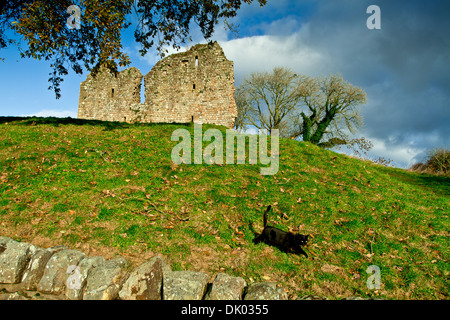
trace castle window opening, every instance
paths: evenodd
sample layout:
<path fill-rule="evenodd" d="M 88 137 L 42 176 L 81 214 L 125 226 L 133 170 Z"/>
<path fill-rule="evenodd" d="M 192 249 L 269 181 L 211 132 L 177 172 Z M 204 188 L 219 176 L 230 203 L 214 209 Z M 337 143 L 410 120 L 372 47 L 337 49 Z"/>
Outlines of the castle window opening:
<path fill-rule="evenodd" d="M 141 81 L 140 88 L 140 100 L 141 104 L 145 103 L 145 81 L 143 76 Z"/>
<path fill-rule="evenodd" d="M 198 59 L 199 61 L 198 56 L 196 56 L 195 59 L 195 67 L 199 66 L 198 65 Z"/>
<path fill-rule="evenodd" d="M 197 89 L 196 88 L 196 86 L 197 85 L 193 84 L 193 90 Z"/>
<path fill-rule="evenodd" d="M 112 88 L 111 95 L 112 98 L 114 98 L 114 88 Z"/>

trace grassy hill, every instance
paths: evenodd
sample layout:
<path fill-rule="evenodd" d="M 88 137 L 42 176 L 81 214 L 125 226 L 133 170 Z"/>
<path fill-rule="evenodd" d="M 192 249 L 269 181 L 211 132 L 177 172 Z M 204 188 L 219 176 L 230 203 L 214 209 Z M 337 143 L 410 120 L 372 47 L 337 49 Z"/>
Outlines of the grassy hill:
<path fill-rule="evenodd" d="M 449 299 L 449 220 L 450 178 L 408 172 L 404 170 L 384 167 L 321 149 L 308 143 L 280 139 L 280 169 L 275 176 L 260 176 L 260 165 L 174 165 L 171 160 L 171 149 L 178 143 L 170 141 L 174 129 L 185 128 L 193 132 L 193 126 L 169 125 L 138 125 L 69 119 L 35 118 L 0 118 L 0 235 L 44 246 L 63 244 L 91 255 L 102 255 L 109 258 L 119 253 L 136 264 L 156 254 L 164 256 L 174 270 L 206 271 L 213 275 L 221 272 L 244 277 L 248 283 L 259 281 L 273 281 L 285 286 L 291 299 L 308 295 L 339 299 L 352 296 L 398 299 Z M 305 247 L 310 257 L 288 254 L 262 243 L 254 245 L 252 227 L 259 233 L 262 229 L 262 214 L 269 203 L 273 206 L 268 222 L 282 229 L 312 235 L 310 246 Z M 371 264 L 381 268 L 381 290 L 369 290 L 366 284 L 369 274 L 365 272 Z M 203 130 L 214 127 L 204 125 Z"/>

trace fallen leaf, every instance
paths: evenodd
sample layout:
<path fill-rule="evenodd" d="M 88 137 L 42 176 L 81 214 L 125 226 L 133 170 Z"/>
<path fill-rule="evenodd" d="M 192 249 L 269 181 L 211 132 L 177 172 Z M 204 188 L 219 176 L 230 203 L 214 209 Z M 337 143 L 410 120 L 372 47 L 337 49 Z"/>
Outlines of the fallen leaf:
<path fill-rule="evenodd" d="M 32 225 L 35 225 L 39 223 L 42 219 L 43 218 L 35 218 L 37 219 L 33 219 L 31 222 Z"/>
<path fill-rule="evenodd" d="M 321 271 L 325 273 L 338 273 L 342 272 L 343 269 L 340 267 L 333 265 L 328 264 L 324 264 L 321 268 Z"/>

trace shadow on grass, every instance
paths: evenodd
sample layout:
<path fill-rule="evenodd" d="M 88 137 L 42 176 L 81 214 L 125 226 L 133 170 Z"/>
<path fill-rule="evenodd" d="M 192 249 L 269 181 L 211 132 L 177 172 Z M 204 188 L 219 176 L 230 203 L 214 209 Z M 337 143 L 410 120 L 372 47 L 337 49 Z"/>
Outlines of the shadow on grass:
<path fill-rule="evenodd" d="M 27 126 L 47 124 L 57 127 L 61 125 L 81 125 L 100 126 L 105 128 L 103 129 L 107 131 L 112 130 L 129 128 L 132 126 L 157 126 L 162 124 L 160 123 L 138 123 L 132 124 L 124 122 L 110 121 L 92 120 L 73 118 L 69 117 L 67 118 L 45 117 L 8 117 L 0 116 L 0 124 L 9 123 L 13 123 Z M 185 124 L 181 123 L 172 123 L 170 125 L 180 126 L 184 126 L 191 125 L 188 123 Z M 167 125 L 170 123 L 165 123 L 163 124 Z"/>
<path fill-rule="evenodd" d="M 429 175 L 427 174 L 421 174 L 418 178 L 419 181 L 421 181 L 421 184 L 432 189 L 437 194 L 443 195 L 450 196 L 450 177 Z"/>
<path fill-rule="evenodd" d="M 432 190 L 435 194 L 447 196 L 450 196 L 450 177 L 446 176 L 439 175 L 435 175 L 423 173 L 415 173 L 406 171 L 401 171 L 397 170 L 396 172 L 389 172 L 390 175 L 395 177 L 404 182 L 426 188 Z"/>

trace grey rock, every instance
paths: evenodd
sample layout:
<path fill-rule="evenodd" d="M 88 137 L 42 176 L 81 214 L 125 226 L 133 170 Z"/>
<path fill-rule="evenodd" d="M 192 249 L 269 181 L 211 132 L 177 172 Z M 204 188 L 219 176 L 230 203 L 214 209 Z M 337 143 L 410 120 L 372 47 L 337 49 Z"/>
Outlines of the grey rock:
<path fill-rule="evenodd" d="M 328 298 L 324 297 L 315 296 L 309 295 L 307 295 L 297 299 L 298 300 L 329 300 Z"/>
<path fill-rule="evenodd" d="M 65 292 L 65 296 L 69 299 L 74 300 L 82 300 L 83 296 L 83 291 L 86 285 L 88 276 L 93 270 L 101 266 L 106 263 L 106 258 L 98 256 L 93 257 L 86 257 L 81 260 L 76 267 L 69 268 L 67 271 L 70 275 L 67 280 Z"/>
<path fill-rule="evenodd" d="M 105 263 L 94 269 L 89 273 L 86 286 L 83 297 L 83 300 L 114 300 L 118 298 L 118 294 L 125 279 L 126 274 L 125 270 L 128 264 L 128 263 L 124 258 L 120 257 L 105 262 Z"/>
<path fill-rule="evenodd" d="M 6 244 L 5 243 L 14 241 L 16 241 L 8 237 L 0 236 L 0 247 L 2 244 Z M 0 248 L 0 253 L 2 252 Z"/>
<path fill-rule="evenodd" d="M 163 258 L 159 256 L 154 256 L 156 257 L 151 258 L 150 262 L 151 261 L 154 259 L 161 259 L 162 265 L 163 274 L 164 276 L 171 272 L 172 272 L 172 270 L 170 266 Z"/>
<path fill-rule="evenodd" d="M 343 300 L 352 300 L 361 301 L 376 300 L 382 300 L 384 299 L 372 298 L 368 298 L 358 297 L 352 296 L 354 297 L 348 297 Z"/>
<path fill-rule="evenodd" d="M 166 273 L 171 271 L 170 268 L 164 260 L 161 257 L 157 256 L 152 258 L 149 262 L 145 262 L 132 272 L 124 284 L 119 294 L 120 299 L 125 300 L 161 300 L 161 292 L 163 280 L 164 270 L 166 270 Z"/>
<path fill-rule="evenodd" d="M 59 294 L 63 294 L 65 289 L 68 277 L 70 276 L 67 272 L 68 269 L 72 267 L 77 265 L 81 259 L 85 257 L 85 254 L 77 250 L 66 249 L 57 252 L 49 259 L 44 271 L 43 275 L 37 286 L 37 290 L 44 293 Z"/>
<path fill-rule="evenodd" d="M 244 297 L 244 300 L 286 300 L 288 299 L 286 291 L 281 287 L 277 287 L 276 283 L 265 282 L 261 283 L 257 283 L 250 285 L 246 294 Z"/>
<path fill-rule="evenodd" d="M 0 300 L 30 300 L 30 298 L 29 298 L 24 295 L 20 294 L 17 292 L 13 293 L 10 293 L 0 294 Z"/>
<path fill-rule="evenodd" d="M 22 280 L 22 275 L 32 255 L 36 253 L 40 249 L 32 244 L 26 243 L 18 242 L 12 239 L 4 237 L 0 237 L 0 283 L 6 283 L 11 284 L 18 283 Z"/>
<path fill-rule="evenodd" d="M 243 291 L 247 284 L 243 278 L 239 277 L 233 277 L 228 275 L 224 273 L 219 273 L 216 277 L 212 284 L 211 289 L 206 295 L 205 300 L 242 300 Z"/>
<path fill-rule="evenodd" d="M 43 275 L 45 270 L 45 267 L 52 255 L 59 251 L 63 250 L 68 248 L 64 246 L 57 246 L 46 249 L 41 249 L 36 252 L 31 258 L 27 268 L 26 269 L 23 274 L 21 282 L 24 290 L 36 290 L 37 286 Z"/>
<path fill-rule="evenodd" d="M 207 274 L 201 272 L 185 271 L 173 271 L 175 272 L 170 272 L 164 275 L 163 286 L 163 300 L 201 300 L 204 295 L 206 290 L 209 277 Z"/>

